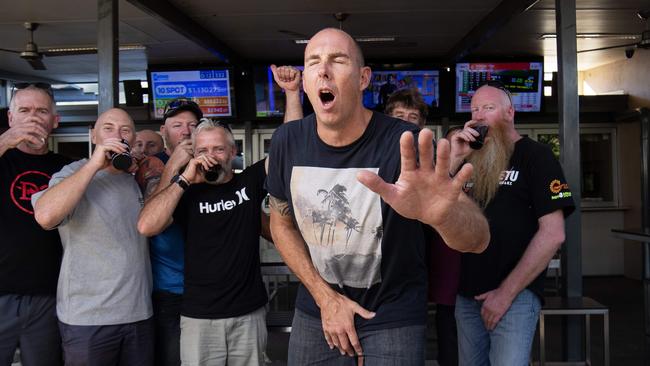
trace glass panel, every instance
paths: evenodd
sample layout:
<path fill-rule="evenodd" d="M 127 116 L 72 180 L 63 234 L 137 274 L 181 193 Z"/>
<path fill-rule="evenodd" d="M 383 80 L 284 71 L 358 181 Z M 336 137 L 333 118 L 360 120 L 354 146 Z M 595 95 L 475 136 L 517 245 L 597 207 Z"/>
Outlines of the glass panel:
<path fill-rule="evenodd" d="M 264 157 L 268 157 L 269 152 L 270 154 L 271 139 L 269 138 L 263 140 L 263 151 Z"/>
<path fill-rule="evenodd" d="M 85 158 L 89 158 L 89 149 L 87 141 L 82 141 L 80 142 L 58 142 L 58 153 L 74 160 L 79 160 Z"/>
<path fill-rule="evenodd" d="M 539 134 L 537 135 L 538 139 L 538 143 L 539 142 L 549 145 L 555 157 L 559 160 L 560 154 L 560 148 L 559 135 L 557 134 Z"/>
<path fill-rule="evenodd" d="M 582 197 L 583 201 L 599 202 L 610 202 L 614 200 L 612 179 L 613 175 L 612 148 L 612 139 L 610 133 L 582 133 L 580 143 L 582 179 Z"/>
<path fill-rule="evenodd" d="M 581 181 L 582 199 L 583 202 L 614 202 L 614 194 L 613 181 L 614 177 L 612 147 L 612 134 L 609 132 L 601 133 L 581 133 L 580 144 L 582 183 Z M 550 146 L 555 157 L 559 160 L 560 150 L 559 135 L 551 133 L 540 133 L 537 136 L 539 142 L 546 144 Z"/>
<path fill-rule="evenodd" d="M 238 136 L 235 136 L 235 143 L 237 147 L 237 155 L 234 160 L 233 163 L 233 169 L 234 169 L 238 172 L 240 172 L 244 167 L 244 141 L 242 138 L 238 138 Z"/>

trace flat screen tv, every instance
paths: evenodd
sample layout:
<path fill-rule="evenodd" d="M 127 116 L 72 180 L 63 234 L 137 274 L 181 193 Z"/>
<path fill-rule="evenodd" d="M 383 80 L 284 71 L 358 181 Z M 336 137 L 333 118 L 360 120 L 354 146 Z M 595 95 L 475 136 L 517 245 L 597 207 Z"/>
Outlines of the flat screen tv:
<path fill-rule="evenodd" d="M 153 119 L 162 119 L 166 103 L 177 98 L 186 98 L 195 101 L 200 107 L 205 117 L 234 117 L 233 91 L 231 77 L 231 70 L 224 68 L 211 68 L 171 70 L 149 70 L 148 75 L 149 81 L 150 103 L 153 107 Z"/>
<path fill-rule="evenodd" d="M 387 100 L 391 93 L 399 89 L 412 88 L 418 89 L 422 95 L 425 102 L 432 108 L 438 107 L 439 99 L 439 71 L 435 70 L 373 70 L 371 82 L 363 95 L 363 103 L 367 108 L 375 110 L 383 111 Z"/>
<path fill-rule="evenodd" d="M 456 63 L 456 76 L 455 109 L 456 113 L 470 112 L 471 98 L 478 87 L 490 80 L 499 80 L 510 92 L 515 110 L 521 112 L 540 112 L 543 94 L 543 62 L 493 62 L 478 62 L 476 63 Z"/>
<path fill-rule="evenodd" d="M 284 115 L 286 101 L 284 91 L 275 83 L 270 66 L 259 66 L 254 69 L 254 77 L 256 108 L 256 117 L 280 117 Z M 311 110 L 308 100 L 301 89 L 301 99 L 303 102 L 303 109 Z M 304 66 L 293 66 L 302 71 Z"/>

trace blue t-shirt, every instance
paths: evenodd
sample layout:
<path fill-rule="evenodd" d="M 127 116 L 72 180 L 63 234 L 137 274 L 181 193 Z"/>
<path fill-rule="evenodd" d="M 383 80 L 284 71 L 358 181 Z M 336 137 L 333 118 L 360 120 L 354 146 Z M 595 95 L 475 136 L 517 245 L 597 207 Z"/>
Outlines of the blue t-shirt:
<path fill-rule="evenodd" d="M 184 286 L 184 242 L 183 233 L 179 225 L 172 223 L 164 231 L 157 235 L 150 238 L 150 255 L 153 278 L 153 287 L 154 291 L 165 291 L 177 294 L 182 294 Z M 165 165 L 170 158 L 164 151 L 154 156 L 161 160 Z"/>
<path fill-rule="evenodd" d="M 420 222 L 405 218 L 398 214 L 377 195 L 356 180 L 356 173 L 364 169 L 379 174 L 385 181 L 393 183 L 398 179 L 400 171 L 399 138 L 404 131 L 418 131 L 415 125 L 378 113 L 374 113 L 363 135 L 350 145 L 342 147 L 327 146 L 317 135 L 315 115 L 310 115 L 301 120 L 281 125 L 273 135 L 269 163 L 269 172 L 266 183 L 268 192 L 276 198 L 288 201 L 297 227 L 307 245 L 312 261 L 322 277 L 336 290 L 377 315 L 370 321 L 355 316 L 356 329 L 372 330 L 426 324 L 426 298 L 425 227 Z M 295 307 L 314 317 L 320 317 L 320 310 L 305 287 L 300 285 Z"/>

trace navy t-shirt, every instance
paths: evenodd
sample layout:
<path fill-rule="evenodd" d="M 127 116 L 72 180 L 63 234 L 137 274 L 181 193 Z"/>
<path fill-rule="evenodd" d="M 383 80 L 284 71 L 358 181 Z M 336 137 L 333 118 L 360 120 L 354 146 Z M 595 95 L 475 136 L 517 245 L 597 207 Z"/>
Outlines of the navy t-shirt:
<path fill-rule="evenodd" d="M 313 263 L 324 280 L 334 289 L 377 315 L 370 321 L 355 316 L 356 328 L 369 330 L 426 324 L 426 293 L 425 228 L 419 221 L 404 218 L 398 214 L 377 195 L 357 181 L 356 174 L 363 169 L 376 173 L 391 184 L 398 179 L 400 171 L 399 138 L 404 131 L 418 131 L 415 125 L 374 112 L 364 134 L 356 141 L 345 147 L 331 147 L 317 136 L 315 115 L 311 115 L 301 120 L 285 124 L 278 128 L 273 136 L 269 161 L 269 173 L 266 184 L 268 192 L 276 198 L 288 201 L 295 223 L 307 245 Z M 296 307 L 311 316 L 320 317 L 320 309 L 302 284 L 298 291 Z"/>
<path fill-rule="evenodd" d="M 521 258 L 538 229 L 538 219 L 545 215 L 561 209 L 567 217 L 574 209 L 574 202 L 559 163 L 547 146 L 524 137 L 517 141 L 507 170 L 502 173 L 499 188 L 496 195 L 486 208 L 485 213 L 490 226 L 491 240 L 486 250 L 479 254 L 463 252 L 461 262 L 461 276 L 459 292 L 463 296 L 472 297 L 497 288 L 515 267 Z M 536 279 L 527 287 L 543 300 L 543 288 L 546 271 L 542 271 Z"/>
<path fill-rule="evenodd" d="M 265 305 L 267 301 L 267 296 L 260 272 L 259 241 L 261 230 L 261 204 L 267 194 L 264 189 L 265 171 L 265 161 L 261 160 L 233 177 L 230 181 L 223 184 L 213 185 L 206 183 L 191 185 L 183 195 L 174 213 L 174 221 L 183 229 L 185 236 L 185 286 L 182 302 L 182 315 L 189 317 L 203 319 L 218 319 L 235 317 L 247 314 Z"/>

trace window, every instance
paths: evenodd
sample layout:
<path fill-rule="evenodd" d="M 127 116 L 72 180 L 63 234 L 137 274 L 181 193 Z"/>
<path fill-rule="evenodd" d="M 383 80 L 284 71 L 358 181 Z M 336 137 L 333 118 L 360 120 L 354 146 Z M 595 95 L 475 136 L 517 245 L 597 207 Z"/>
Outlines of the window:
<path fill-rule="evenodd" d="M 616 140 L 616 128 L 595 128 L 587 127 L 580 130 L 581 178 L 582 207 L 614 207 L 618 205 L 618 196 L 617 191 L 618 181 L 615 138 Z M 555 157 L 559 159 L 560 155 L 560 143 L 557 129 L 534 129 L 531 138 L 550 146 Z"/>

